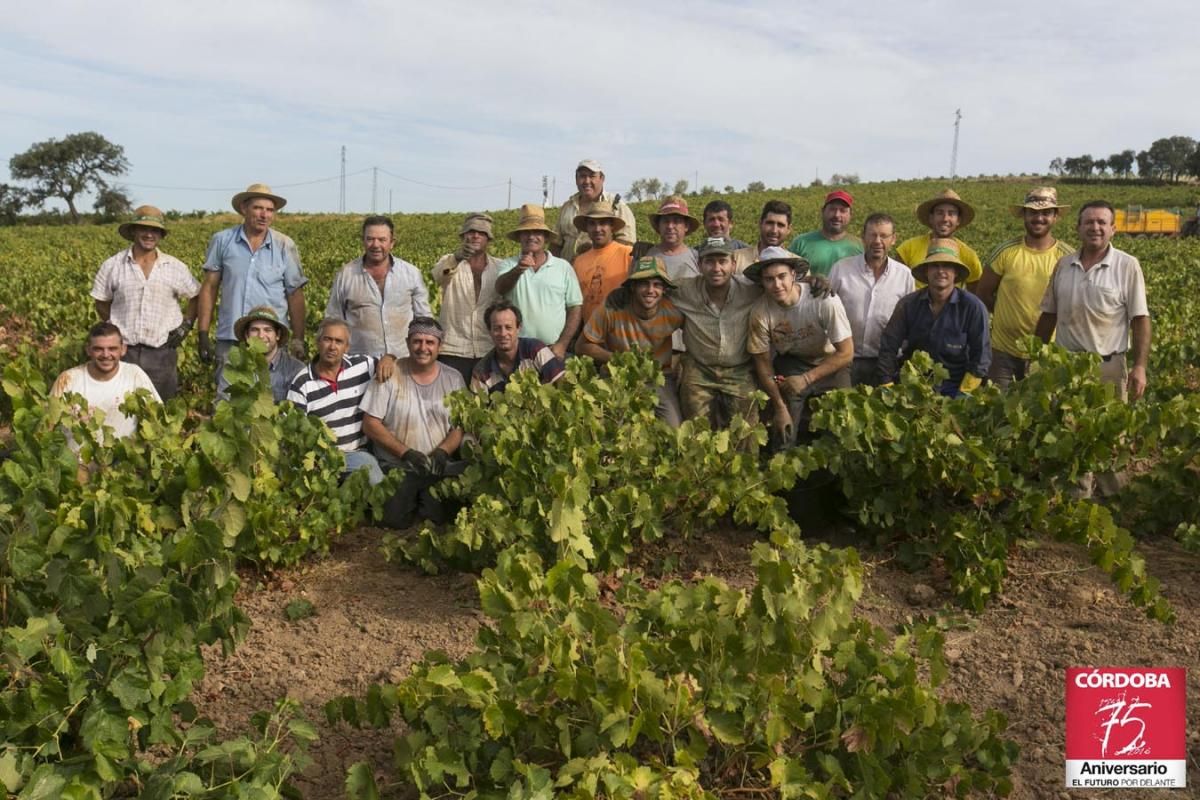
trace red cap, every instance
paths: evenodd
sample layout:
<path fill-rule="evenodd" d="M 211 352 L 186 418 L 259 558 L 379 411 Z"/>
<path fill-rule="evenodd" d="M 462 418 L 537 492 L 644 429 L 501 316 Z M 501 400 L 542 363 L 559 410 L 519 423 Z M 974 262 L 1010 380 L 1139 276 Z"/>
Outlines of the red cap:
<path fill-rule="evenodd" d="M 844 203 L 849 207 L 853 207 L 853 198 L 849 193 L 843 190 L 835 190 L 828 193 L 825 197 L 823 205 L 826 205 L 833 201 L 839 201 Z"/>

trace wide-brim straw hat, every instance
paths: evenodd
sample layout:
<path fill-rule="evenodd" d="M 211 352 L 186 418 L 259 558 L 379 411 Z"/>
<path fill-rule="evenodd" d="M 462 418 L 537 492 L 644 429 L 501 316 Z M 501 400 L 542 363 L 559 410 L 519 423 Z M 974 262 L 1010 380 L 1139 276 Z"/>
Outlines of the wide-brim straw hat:
<path fill-rule="evenodd" d="M 168 233 L 165 223 L 165 215 L 160 209 L 146 204 L 133 210 L 133 218 L 120 224 L 117 231 L 121 237 L 129 241 L 134 240 L 133 227 L 139 227 L 153 228 L 160 231 L 162 236 L 166 237 Z"/>
<path fill-rule="evenodd" d="M 1022 217 L 1025 209 L 1038 210 L 1055 209 L 1061 213 L 1067 210 L 1072 206 L 1058 204 L 1057 192 L 1054 187 L 1040 187 L 1031 190 L 1025 197 L 1022 204 L 1010 206 L 1013 216 Z"/>
<path fill-rule="evenodd" d="M 573 220 L 574 226 L 582 232 L 586 232 L 587 219 L 612 220 L 614 233 L 623 229 L 626 223 L 615 211 L 611 202 L 604 200 L 598 200 L 590 205 L 586 212 L 576 215 Z"/>
<path fill-rule="evenodd" d="M 975 211 L 972 206 L 965 202 L 957 193 L 950 189 L 946 189 L 936 196 L 920 204 L 917 209 L 916 216 L 923 225 L 932 228 L 931 217 L 934 207 L 946 203 L 954 205 L 958 208 L 960 217 L 958 228 L 967 227 L 975 216 Z"/>
<path fill-rule="evenodd" d="M 232 199 L 232 205 L 235 211 L 241 214 L 244 203 L 251 198 L 264 197 L 270 199 L 274 202 L 276 211 L 280 210 L 285 206 L 287 201 L 282 197 L 274 193 L 268 185 L 261 183 L 253 183 L 245 191 L 235 194 Z"/>
<path fill-rule="evenodd" d="M 949 264 L 955 267 L 956 275 L 956 283 L 966 282 L 970 274 L 969 268 L 962 262 L 958 243 L 955 239 L 941 238 L 933 238 L 930 243 L 926 255 L 921 262 L 912 268 L 912 273 L 915 279 L 924 284 L 928 284 L 927 275 L 928 267 L 935 264 Z"/>
<path fill-rule="evenodd" d="M 520 210 L 518 225 L 506 234 L 507 238 L 515 242 L 520 242 L 520 233 L 529 231 L 545 233 L 548 241 L 557 241 L 557 236 L 554 230 L 546 224 L 544 209 L 538 204 L 523 204 Z"/>
<path fill-rule="evenodd" d="M 672 196 L 665 199 L 660 205 L 657 211 L 649 215 L 649 219 L 652 229 L 656 231 L 661 218 L 674 215 L 684 217 L 687 222 L 687 233 L 691 234 L 701 226 L 700 220 L 690 214 L 686 200 L 679 196 Z"/>
<path fill-rule="evenodd" d="M 805 259 L 781 247 L 775 246 L 766 248 L 759 253 L 759 260 L 748 266 L 743 273 L 745 278 L 757 283 L 761 281 L 761 274 L 766 267 L 775 264 L 787 264 L 800 273 L 807 272 L 810 263 Z"/>
<path fill-rule="evenodd" d="M 630 287 L 636 281 L 656 278 L 660 280 L 670 289 L 674 289 L 675 285 L 668 276 L 665 261 L 659 257 L 646 256 L 636 261 L 632 266 L 630 274 L 624 282 L 623 286 Z"/>
<path fill-rule="evenodd" d="M 279 346 L 283 346 L 288 340 L 290 336 L 290 330 L 286 324 L 282 322 L 274 308 L 267 306 L 259 306 L 250 310 L 247 314 L 236 321 L 234 326 L 235 338 L 240 341 L 245 341 L 247 328 L 254 321 L 265 321 L 271 323 L 277 331 Z"/>

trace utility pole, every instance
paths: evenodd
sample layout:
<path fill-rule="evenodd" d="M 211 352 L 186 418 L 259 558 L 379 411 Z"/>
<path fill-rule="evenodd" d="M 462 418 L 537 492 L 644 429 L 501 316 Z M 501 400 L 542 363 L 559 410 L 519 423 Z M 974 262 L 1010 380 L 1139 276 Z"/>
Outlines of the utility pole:
<path fill-rule="evenodd" d="M 389 216 L 393 214 L 393 190 L 389 188 L 389 208 L 388 212 Z"/>
<path fill-rule="evenodd" d="M 962 116 L 961 109 L 956 109 L 955 115 L 954 134 L 950 170 L 950 174 L 952 179 L 957 177 L 957 160 L 959 140 L 960 122 Z"/>
<path fill-rule="evenodd" d="M 511 177 L 508 180 L 508 189 L 506 209 L 510 209 L 512 206 L 511 198 L 512 190 L 512 182 Z"/>
<path fill-rule="evenodd" d="M 343 144 L 341 147 L 341 158 L 339 208 L 339 213 L 345 213 L 346 209 L 346 148 Z"/>
<path fill-rule="evenodd" d="M 377 212 L 377 189 L 378 167 L 373 167 L 372 187 L 371 210 L 373 214 Z"/>
<path fill-rule="evenodd" d="M 543 203 L 543 207 L 546 207 L 548 203 L 549 191 L 549 181 L 547 175 L 543 175 L 542 178 Z"/>
<path fill-rule="evenodd" d="M 551 204 L 552 206 L 556 205 L 556 177 L 552 179 L 551 186 Z"/>

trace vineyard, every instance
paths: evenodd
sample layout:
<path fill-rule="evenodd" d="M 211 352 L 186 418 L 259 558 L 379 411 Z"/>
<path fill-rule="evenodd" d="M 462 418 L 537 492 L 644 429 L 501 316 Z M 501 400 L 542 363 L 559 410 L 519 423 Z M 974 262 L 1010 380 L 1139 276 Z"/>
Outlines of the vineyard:
<path fill-rule="evenodd" d="M 321 425 L 288 406 L 276 406 L 255 374 L 265 366 L 257 350 L 232 352 L 230 401 L 213 409 L 211 383 L 190 338 L 180 351 L 181 396 L 162 407 L 137 398 L 138 435 L 105 445 L 98 421 L 73 421 L 46 388 L 60 370 L 80 363 L 83 334 L 96 318 L 89 292 L 97 265 L 124 246 L 114 227 L 0 227 L 0 446 L 10 451 L 0 471 L 0 785 L 14 798 L 537 797 L 1060 797 L 1063 787 L 1063 671 L 1069 666 L 1138 664 L 1193 667 L 1200 656 L 1200 502 L 1200 240 L 1115 239 L 1143 262 L 1154 324 L 1148 396 L 1133 407 L 1118 404 L 1097 380 L 1096 361 L 1030 342 L 1038 367 L 1013 389 L 950 402 L 931 389 L 929 360 L 917 357 L 894 388 L 833 393 L 820 402 L 815 443 L 765 460 L 738 442 L 766 442 L 763 428 L 665 427 L 654 418 L 653 363 L 620 356 L 605 374 L 578 360 L 556 388 L 521 374 L 503 396 L 452 398 L 453 416 L 476 437 L 469 469 L 448 488 L 467 503 L 454 525 L 385 535 L 371 523 L 389 484 L 370 489 L 361 474 L 339 483 L 340 455 Z M 304 258 L 310 326 L 320 318 L 334 271 L 360 253 L 358 218 L 280 215 L 275 225 L 295 239 Z M 982 254 L 1021 231 L 1008 209 L 1029 187 L 997 180 L 956 186 L 978 215 L 960 236 Z M 395 253 L 425 270 L 454 246 L 459 214 L 397 216 Z M 876 210 L 896 215 L 901 240 L 920 231 L 911 211 L 942 184 L 910 182 L 855 186 L 857 221 Z M 1103 197 L 1118 206 L 1195 207 L 1194 187 L 1060 185 L 1064 204 Z M 754 242 L 760 204 L 777 195 L 794 205 L 796 233 L 816 226 L 822 191 L 734 195 L 735 237 Z M 172 222 L 162 248 L 199 271 L 208 237 L 235 217 Z M 1071 498 L 1078 477 L 1102 471 L 1129 475 L 1120 494 L 1100 504 Z M 1200 783 L 1200 672 L 1189 674 L 1190 781 Z M 100 469 L 80 486 L 65 428 Z M 516 224 L 516 211 L 494 212 L 499 233 Z M 646 238 L 649 203 L 637 205 L 639 237 Z M 517 245 L 498 237 L 494 250 L 509 256 Z M 1056 232 L 1074 242 L 1073 215 Z M 688 198 L 695 214 L 709 198 Z"/>

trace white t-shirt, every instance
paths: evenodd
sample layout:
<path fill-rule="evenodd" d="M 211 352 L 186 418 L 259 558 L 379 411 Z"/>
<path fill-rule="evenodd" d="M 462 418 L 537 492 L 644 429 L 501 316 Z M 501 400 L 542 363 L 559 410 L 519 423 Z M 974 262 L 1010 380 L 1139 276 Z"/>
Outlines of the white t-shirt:
<path fill-rule="evenodd" d="M 438 374 L 430 384 L 423 385 L 416 382 L 409 371 L 407 360 L 402 360 L 389 380 L 383 383 L 371 382 L 360 404 L 361 411 L 379 419 L 392 435 L 408 447 L 427 454 L 432 452 L 448 435 L 452 426 L 448 410 L 444 403 L 445 397 L 451 393 L 465 388 L 465 382 L 457 370 L 438 363 Z M 385 466 L 397 466 L 401 460 L 382 448 L 377 448 L 377 458 Z"/>
<path fill-rule="evenodd" d="M 60 397 L 70 392 L 82 395 L 87 402 L 89 409 L 103 411 L 105 425 L 112 427 L 115 437 L 122 438 L 130 435 L 136 430 L 137 420 L 122 413 L 119 408 L 127 396 L 138 389 L 147 389 L 157 402 L 162 402 L 149 377 L 139 365 L 119 362 L 116 374 L 105 382 L 92 377 L 85 364 L 66 370 L 58 376 L 51 390 L 51 396 Z"/>
<path fill-rule="evenodd" d="M 836 297 L 813 298 L 808 284 L 799 284 L 800 298 L 793 306 L 782 306 L 770 297 L 763 296 L 750 312 L 747 352 L 754 354 L 769 352 L 793 355 L 813 365 L 818 364 L 835 351 L 834 345 L 852 337 L 851 328 L 841 301 Z"/>

